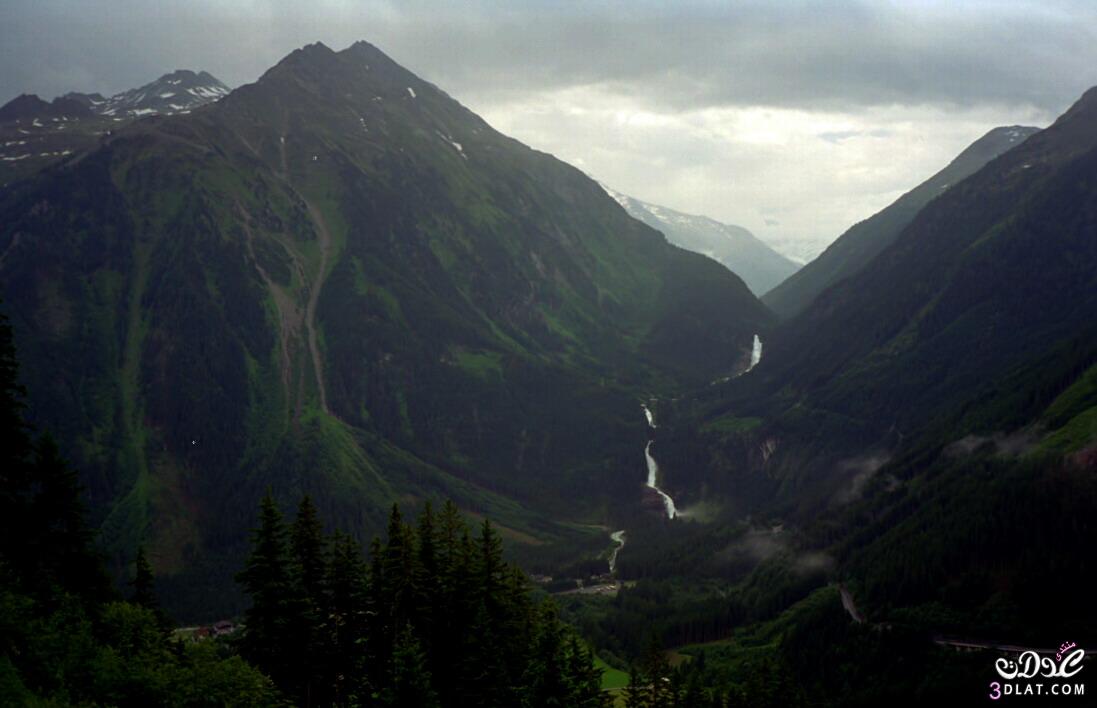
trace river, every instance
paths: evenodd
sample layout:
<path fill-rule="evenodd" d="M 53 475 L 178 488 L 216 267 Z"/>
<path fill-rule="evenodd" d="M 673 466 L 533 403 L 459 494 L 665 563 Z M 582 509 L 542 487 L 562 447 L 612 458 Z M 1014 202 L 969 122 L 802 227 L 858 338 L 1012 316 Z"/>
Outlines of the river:
<path fill-rule="evenodd" d="M 609 560 L 609 573 L 614 574 L 616 570 L 617 558 L 620 551 L 624 548 L 626 540 L 626 533 L 623 529 L 611 533 L 610 537 L 616 545 L 612 551 Z"/>

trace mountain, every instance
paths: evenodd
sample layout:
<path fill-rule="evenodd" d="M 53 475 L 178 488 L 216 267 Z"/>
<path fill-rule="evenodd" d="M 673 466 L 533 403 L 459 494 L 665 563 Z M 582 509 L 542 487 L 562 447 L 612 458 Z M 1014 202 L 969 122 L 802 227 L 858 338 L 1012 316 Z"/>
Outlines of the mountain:
<path fill-rule="evenodd" d="M 766 483 L 754 486 L 758 500 L 796 488 L 803 509 L 836 493 L 867 468 L 874 475 L 883 463 L 915 444 L 948 445 L 968 435 L 1000 437 L 1033 424 L 1030 443 L 1037 447 L 1063 425 L 1074 425 L 1077 434 L 1062 452 L 1078 452 L 1087 440 L 1072 417 L 1085 413 L 1088 393 L 1046 430 L 1041 420 L 1046 408 L 1097 360 L 1093 324 L 1097 319 L 1097 242 L 1093 240 L 1097 141 L 1097 91 L 1090 91 L 1050 127 L 1031 136 L 929 201 L 887 247 L 858 272 L 827 289 L 802 312 L 778 327 L 765 342 L 765 358 L 751 373 L 704 394 L 708 406 L 698 425 L 712 431 L 713 420 L 751 419 L 750 434 L 732 436 L 741 453 L 752 458 L 742 469 L 765 470 Z"/>
<path fill-rule="evenodd" d="M 1018 126 L 994 128 L 964 150 L 942 170 L 875 215 L 851 227 L 814 260 L 762 296 L 763 301 L 781 317 L 788 318 L 802 311 L 826 288 L 856 273 L 892 243 L 923 207 L 946 190 L 977 171 L 994 158 L 1020 144 L 1037 132 L 1037 128 Z"/>
<path fill-rule="evenodd" d="M 60 118 L 78 118 L 92 115 L 90 110 L 80 102 L 61 97 L 57 98 L 52 102 L 47 102 L 32 94 L 22 94 L 0 108 L 0 122 Z"/>
<path fill-rule="evenodd" d="M 637 580 L 635 592 L 621 592 L 600 621 L 600 639 L 610 644 L 630 626 L 659 632 L 718 672 L 762 661 L 755 648 L 772 641 L 774 659 L 799 678 L 826 653 L 825 687 L 811 688 L 828 705 L 922 705 L 969 688 L 971 672 L 988 670 L 993 652 L 974 653 L 973 666 L 954 673 L 961 647 L 1049 646 L 1057 635 L 1097 636 L 1097 612 L 1091 600 L 1097 572 L 1088 560 L 1097 541 L 1097 213 L 1097 88 L 1088 91 L 1059 119 L 932 198 L 878 255 L 768 334 L 760 363 L 740 376 L 655 404 L 658 427 L 651 449 L 662 474 L 660 484 L 689 523 L 629 529 L 629 546 L 617 559 L 619 577 Z M 720 588 L 707 596 L 690 595 L 707 586 Z M 621 641 L 640 642 L 638 630 Z"/>
<path fill-rule="evenodd" d="M 220 99 L 229 93 L 229 88 L 209 73 L 203 71 L 196 73 L 190 70 L 176 70 L 140 87 L 119 93 L 109 98 L 104 98 L 99 94 L 68 93 L 63 98 L 83 104 L 96 114 L 113 117 L 140 116 L 154 114 L 169 114 L 187 112 Z"/>
<path fill-rule="evenodd" d="M 998 499 L 1003 509 L 994 524 L 1011 528 L 1007 508 L 1023 529 L 1031 511 L 1013 497 L 1022 488 L 1046 505 L 1067 504 L 1066 498 L 1087 498 L 1097 445 L 1097 232 L 1097 89 L 1092 89 L 1050 127 L 1035 134 L 930 201 L 887 248 L 856 274 L 827 289 L 805 311 L 778 327 L 766 342 L 763 361 L 749 373 L 665 410 L 661 460 L 668 484 L 685 508 L 715 491 L 742 513 L 765 509 L 804 523 L 854 506 L 859 516 L 833 523 L 846 527 L 845 538 L 831 526 L 825 531 L 830 542 L 844 538 L 853 565 L 865 572 L 873 553 L 923 557 L 900 532 L 901 524 L 940 529 L 959 550 L 979 539 L 1007 538 L 980 519 L 951 516 Z M 1067 549 L 1039 543 L 1023 559 L 994 555 L 1019 578 L 1033 577 L 1018 565 L 1039 556 L 1062 558 Z M 957 550 L 942 554 L 969 565 L 956 574 L 993 572 Z M 1068 515 L 1060 520 L 1089 540 L 1097 529 Z M 938 589 L 920 585 L 920 600 L 929 601 Z M 988 600 L 981 579 L 970 599 Z M 1009 599 L 1030 609 L 1033 595 Z M 890 591 L 878 583 L 876 600 Z"/>
<path fill-rule="evenodd" d="M 48 103 L 33 95 L 21 95 L 0 108 L 0 185 L 8 184 L 30 176 L 49 166 L 92 150 L 107 136 L 129 122 L 148 115 L 186 113 L 218 100 L 228 93 L 228 88 L 208 73 L 178 70 L 142 87 L 105 98 L 99 94 L 68 93 Z"/>
<path fill-rule="evenodd" d="M 93 150 L 0 190 L 0 282 L 15 331 L 33 418 L 72 450 L 107 544 L 120 560 L 145 541 L 174 609 L 184 616 L 217 612 L 239 600 L 226 590 L 247 538 L 252 500 L 269 487 L 284 501 L 308 491 L 334 523 L 366 535 L 380 529 L 393 500 L 413 506 L 428 498 L 451 497 L 470 513 L 493 515 L 509 540 L 532 559 L 610 545 L 599 524 L 619 505 L 639 504 L 644 491 L 642 397 L 707 382 L 745 368 L 755 333 L 769 331 L 773 317 L 737 276 L 711 260 L 669 245 L 660 233 L 635 220 L 579 170 L 502 135 L 436 87 L 416 77 L 369 44 L 360 42 L 338 53 L 318 43 L 293 52 L 255 82 L 194 113 L 150 117 L 121 126 Z"/>
<path fill-rule="evenodd" d="M 603 186 L 604 189 L 633 217 L 664 233 L 672 244 L 707 256 L 719 262 L 741 277 L 752 291 L 760 296 L 793 274 L 799 266 L 770 248 L 745 228 L 720 222 L 704 216 L 686 214 L 668 208 L 646 203 Z"/>

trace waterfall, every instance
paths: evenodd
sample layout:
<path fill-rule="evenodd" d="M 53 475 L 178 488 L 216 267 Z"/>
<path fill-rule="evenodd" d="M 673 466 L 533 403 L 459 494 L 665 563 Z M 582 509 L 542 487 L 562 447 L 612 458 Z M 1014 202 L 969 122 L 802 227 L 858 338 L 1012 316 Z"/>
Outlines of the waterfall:
<path fill-rule="evenodd" d="M 752 350 L 750 357 L 750 362 L 748 367 L 744 373 L 748 372 L 754 368 L 761 360 L 762 356 L 762 343 L 758 335 L 756 333 L 753 338 Z"/>

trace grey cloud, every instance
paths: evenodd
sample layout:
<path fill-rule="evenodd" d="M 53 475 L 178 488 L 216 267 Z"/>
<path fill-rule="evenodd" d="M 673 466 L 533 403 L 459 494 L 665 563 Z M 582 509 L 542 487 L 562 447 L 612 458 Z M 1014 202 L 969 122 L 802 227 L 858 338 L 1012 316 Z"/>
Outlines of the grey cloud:
<path fill-rule="evenodd" d="M 847 110 L 855 106 L 897 104 L 1031 104 L 1055 113 L 1097 80 L 1097 7 L 1087 2 L 1018 2 L 894 5 L 860 2 L 746 2 L 728 6 L 712 3 L 461 3 L 255 0 L 232 4 L 201 0 L 195 2 L 7 0 L 0 12 L 0 96 L 35 90 L 48 96 L 74 89 L 110 92 L 133 86 L 176 67 L 206 68 L 231 84 L 249 82 L 295 47 L 318 39 L 338 48 L 363 37 L 456 95 L 488 100 L 577 85 L 601 85 L 669 110 L 722 106 L 760 105 Z"/>

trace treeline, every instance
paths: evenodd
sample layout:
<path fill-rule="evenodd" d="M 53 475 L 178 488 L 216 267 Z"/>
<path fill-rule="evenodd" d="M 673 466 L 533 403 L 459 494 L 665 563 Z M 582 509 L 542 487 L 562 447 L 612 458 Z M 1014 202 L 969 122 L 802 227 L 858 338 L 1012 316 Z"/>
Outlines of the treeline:
<path fill-rule="evenodd" d="M 185 641 L 159 607 L 152 570 L 141 551 L 135 560 L 126 600 L 110 580 L 86 514 L 78 479 L 49 436 L 36 437 L 25 422 L 10 327 L 0 314 L 0 705 L 232 706 L 398 706 L 603 707 L 608 699 L 590 650 L 558 617 L 551 602 L 534 603 L 524 573 L 503 561 L 500 536 L 486 520 L 474 538 L 452 502 L 436 516 L 428 505 L 412 529 L 394 506 L 385 543 L 375 539 L 368 562 L 358 543 L 344 533 L 325 534 L 313 504 L 306 498 L 288 527 L 269 494 L 263 501 L 251 553 L 238 578 L 252 600 L 239 636 Z"/>
<path fill-rule="evenodd" d="M 242 655 L 270 676 L 295 704 L 424 707 L 469 705 L 506 708 L 525 706 L 604 706 L 600 672 L 583 642 L 558 619 L 552 602 L 533 603 L 525 573 L 503 561 L 501 538 L 486 520 L 474 538 L 452 501 L 436 515 L 428 503 L 413 526 L 404 521 L 397 506 L 392 509 L 385 543 L 375 539 L 367 561 L 356 541 L 344 534 L 325 535 L 313 504 L 306 496 L 288 526 L 270 495 L 263 500 L 250 556 L 239 578 L 251 599 L 239 644 Z"/>
<path fill-rule="evenodd" d="M 93 529 L 88 524 L 76 473 L 65 463 L 50 436 L 35 436 L 23 419 L 23 390 L 19 385 L 10 328 L 0 314 L 0 705 L 106 705 L 129 706 L 170 705 L 272 705 L 280 699 L 269 679 L 221 644 L 184 644 L 174 639 L 165 618 L 157 607 L 151 572 L 141 553 L 137 558 L 129 602 L 112 586 L 95 546 Z"/>

